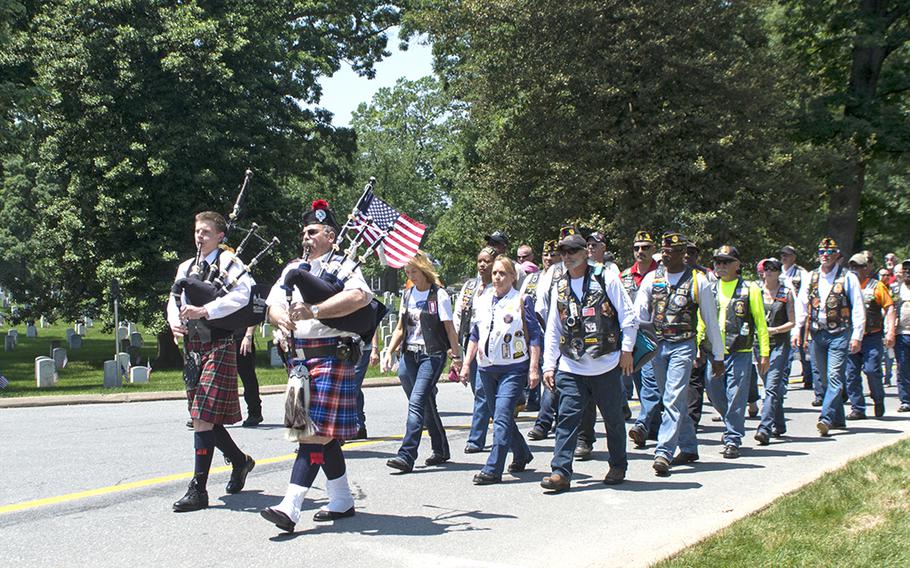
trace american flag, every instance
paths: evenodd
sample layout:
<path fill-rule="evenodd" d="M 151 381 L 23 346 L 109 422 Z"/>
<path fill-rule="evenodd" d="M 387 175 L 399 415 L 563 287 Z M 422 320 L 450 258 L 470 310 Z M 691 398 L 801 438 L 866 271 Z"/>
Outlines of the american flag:
<path fill-rule="evenodd" d="M 406 265 L 416 254 L 426 229 L 424 225 L 397 211 L 375 195 L 372 191 L 368 191 L 357 210 L 356 218 L 359 222 L 368 224 L 363 235 L 365 242 L 371 245 L 381 236 L 381 231 L 389 232 L 382 244 L 381 248 L 388 265 L 395 268 L 400 268 Z"/>

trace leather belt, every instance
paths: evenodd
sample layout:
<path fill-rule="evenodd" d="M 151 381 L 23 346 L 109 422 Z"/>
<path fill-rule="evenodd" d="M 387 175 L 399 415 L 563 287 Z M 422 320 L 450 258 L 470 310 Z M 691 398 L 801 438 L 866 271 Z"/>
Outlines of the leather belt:
<path fill-rule="evenodd" d="M 359 360 L 361 353 L 361 349 L 360 342 L 350 338 L 343 338 L 338 340 L 337 344 L 301 349 L 296 350 L 298 354 L 302 352 L 303 356 L 297 358 L 301 360 L 305 360 L 315 358 L 337 358 L 342 360 L 353 361 Z"/>

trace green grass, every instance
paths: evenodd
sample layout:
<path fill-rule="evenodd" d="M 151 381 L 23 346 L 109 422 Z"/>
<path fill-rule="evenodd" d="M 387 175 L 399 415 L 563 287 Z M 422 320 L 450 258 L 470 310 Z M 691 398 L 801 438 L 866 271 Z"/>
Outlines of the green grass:
<path fill-rule="evenodd" d="M 68 349 L 69 362 L 65 368 L 58 372 L 59 382 L 54 388 L 37 389 L 34 374 L 34 359 L 41 355 L 50 356 L 51 340 L 61 340 L 61 346 L 66 347 L 66 330 L 71 326 L 57 324 L 44 329 L 38 329 L 38 338 L 30 339 L 25 337 L 25 324 L 14 327 L 19 331 L 19 344 L 13 352 L 0 352 L 0 371 L 9 381 L 9 386 L 0 391 L 0 398 L 43 395 L 89 394 L 152 391 L 180 391 L 184 389 L 181 370 L 153 370 L 147 385 L 136 385 L 125 383 L 122 388 L 108 389 L 103 387 L 103 362 L 113 358 L 114 344 L 112 333 L 104 333 L 99 325 L 87 329 L 82 348 L 76 351 Z M 257 351 L 257 375 L 260 385 L 285 384 L 288 376 L 282 367 L 274 368 L 270 366 L 266 348 L 267 340 L 257 334 L 255 339 Z M 143 331 L 144 345 L 141 352 L 141 360 L 154 359 L 157 351 L 155 336 Z M 374 367 L 368 371 L 368 379 L 392 374 L 382 375 Z M 3 335 L 11 328 L 7 325 L 2 328 Z"/>
<path fill-rule="evenodd" d="M 791 494 L 779 498 L 767 508 L 730 526 L 705 540 L 692 546 L 673 558 L 655 565 L 661 568 L 716 566 L 792 566 L 887 567 L 910 566 L 910 439 L 848 464 L 848 465 Z"/>

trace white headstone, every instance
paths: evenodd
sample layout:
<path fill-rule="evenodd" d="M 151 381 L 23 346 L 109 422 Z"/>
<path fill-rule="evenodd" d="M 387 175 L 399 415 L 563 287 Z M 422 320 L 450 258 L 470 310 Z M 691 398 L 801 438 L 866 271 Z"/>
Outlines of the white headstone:
<path fill-rule="evenodd" d="M 84 318 L 86 327 L 91 328 L 93 327 L 93 319 L 87 316 Z"/>
<path fill-rule="evenodd" d="M 83 345 L 83 337 L 77 334 L 73 334 L 75 335 L 70 336 L 68 343 L 70 349 L 75 350 L 81 349 Z"/>
<path fill-rule="evenodd" d="M 116 360 L 109 360 L 104 362 L 104 382 L 103 386 L 106 388 L 117 388 L 122 387 L 122 380 L 121 373 Z"/>
<path fill-rule="evenodd" d="M 263 338 L 271 338 L 271 328 L 270 324 L 266 323 L 263 323 L 261 327 L 261 334 Z"/>
<path fill-rule="evenodd" d="M 137 332 L 130 333 L 130 346 L 133 347 L 141 348 L 144 342 L 141 334 Z"/>
<path fill-rule="evenodd" d="M 141 366 L 135 366 L 130 368 L 129 376 L 131 384 L 148 384 L 150 371 L 149 367 Z"/>
<path fill-rule="evenodd" d="M 270 365 L 273 367 L 279 367 L 284 365 L 279 354 L 277 347 L 272 347 L 270 351 Z"/>
<path fill-rule="evenodd" d="M 65 333 L 66 333 L 66 338 L 68 342 L 72 336 L 76 334 L 75 330 L 71 329 L 67 329 Z"/>
<path fill-rule="evenodd" d="M 54 359 L 42 356 L 35 358 L 35 372 L 36 384 L 38 388 L 46 388 L 54 386 L 57 380 L 57 376 Z"/>
<path fill-rule="evenodd" d="M 81 323 L 79 323 L 75 325 L 75 334 L 80 336 L 84 336 L 86 332 L 85 331 L 85 325 Z"/>
<path fill-rule="evenodd" d="M 4 336 L 5 352 L 9 352 L 14 350 L 16 345 L 15 337 L 8 335 Z"/>
<path fill-rule="evenodd" d="M 28 338 L 36 338 L 38 335 L 36 326 L 29 324 L 26 329 L 26 334 Z"/>
<path fill-rule="evenodd" d="M 117 341 L 118 343 L 123 340 L 129 338 L 129 332 L 127 327 L 122 326 L 117 329 Z"/>
<path fill-rule="evenodd" d="M 39 324 L 41 328 L 47 328 L 47 322 L 44 316 L 41 316 L 39 319 Z"/>
<path fill-rule="evenodd" d="M 127 330 L 128 332 L 127 337 L 128 337 L 134 333 L 138 332 L 138 330 L 134 323 L 128 322 L 127 323 Z"/>
<path fill-rule="evenodd" d="M 13 344 L 14 347 L 18 345 L 18 331 L 14 329 L 10 329 L 7 335 L 12 338 Z"/>
<path fill-rule="evenodd" d="M 65 348 L 54 348 L 52 354 L 53 359 L 56 369 L 59 370 L 65 368 L 68 362 L 67 351 Z"/>

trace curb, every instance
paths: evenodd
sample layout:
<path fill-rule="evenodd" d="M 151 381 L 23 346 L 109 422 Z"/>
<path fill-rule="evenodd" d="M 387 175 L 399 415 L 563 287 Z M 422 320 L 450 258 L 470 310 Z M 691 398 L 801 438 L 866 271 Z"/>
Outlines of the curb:
<path fill-rule="evenodd" d="M 105 394 L 63 395 L 37 396 L 0 399 L 0 408 L 24 408 L 77 405 L 96 404 L 111 404 L 137 402 L 180 400 L 186 400 L 185 391 L 156 391 L 154 392 L 144 392 Z M 364 381 L 363 388 L 399 386 L 401 382 L 395 377 L 384 377 L 376 379 L 368 379 Z M 264 385 L 260 389 L 260 395 L 270 395 L 281 394 L 285 393 L 286 385 Z M 238 394 L 242 396 L 244 388 L 238 388 Z"/>

